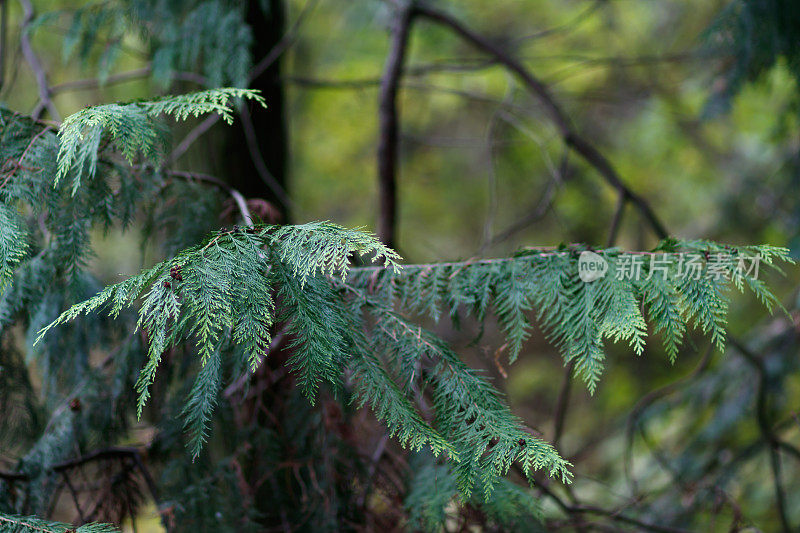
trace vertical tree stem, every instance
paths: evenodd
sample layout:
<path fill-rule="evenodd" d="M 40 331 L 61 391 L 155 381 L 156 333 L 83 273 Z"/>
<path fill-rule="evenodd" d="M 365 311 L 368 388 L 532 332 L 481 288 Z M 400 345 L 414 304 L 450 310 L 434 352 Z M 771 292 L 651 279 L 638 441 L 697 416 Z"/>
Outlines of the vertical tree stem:
<path fill-rule="evenodd" d="M 413 15 L 413 4 L 403 3 L 397 7 L 397 15 L 393 22 L 391 32 L 391 43 L 384 71 L 381 80 L 379 96 L 379 141 L 377 153 L 379 197 L 378 237 L 390 247 L 395 247 L 397 218 L 397 180 L 399 137 L 399 123 L 397 98 Z"/>

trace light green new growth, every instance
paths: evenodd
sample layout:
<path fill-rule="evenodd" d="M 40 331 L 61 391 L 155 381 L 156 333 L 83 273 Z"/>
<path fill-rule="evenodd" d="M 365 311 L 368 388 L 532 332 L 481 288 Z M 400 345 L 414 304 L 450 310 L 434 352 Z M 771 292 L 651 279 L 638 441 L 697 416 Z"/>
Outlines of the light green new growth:
<path fill-rule="evenodd" d="M 85 108 L 65 119 L 58 132 L 60 144 L 57 160 L 56 185 L 70 173 L 74 172 L 72 184 L 73 195 L 77 191 L 84 176 L 91 178 L 97 173 L 98 153 L 104 133 L 108 136 L 132 165 L 138 153 L 151 163 L 158 163 L 167 143 L 166 131 L 159 126 L 158 119 L 165 115 L 180 120 L 216 112 L 229 124 L 233 122 L 232 103 L 238 99 L 251 99 L 266 107 L 264 100 L 255 90 L 235 88 L 220 88 L 141 102 L 107 104 Z"/>
<path fill-rule="evenodd" d="M 372 262 L 384 261 L 384 266 L 391 267 L 396 274 L 399 270 L 398 261 L 402 259 L 395 251 L 385 246 L 375 236 L 360 229 L 347 229 L 329 222 L 313 222 L 302 225 L 277 227 L 271 235 L 271 243 L 277 247 L 280 259 L 292 265 L 292 274 L 300 279 L 301 286 L 318 270 L 322 275 L 340 273 L 343 279 L 347 278 L 351 252 L 356 252 L 363 256 L 372 256 Z"/>

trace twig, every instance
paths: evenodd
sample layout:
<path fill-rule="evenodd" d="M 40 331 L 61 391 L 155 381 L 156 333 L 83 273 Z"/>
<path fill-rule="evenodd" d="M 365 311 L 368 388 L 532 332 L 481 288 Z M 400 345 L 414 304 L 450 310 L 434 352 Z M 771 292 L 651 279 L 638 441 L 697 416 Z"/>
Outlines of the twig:
<path fill-rule="evenodd" d="M 248 83 L 251 82 L 261 74 L 284 53 L 289 46 L 294 42 L 301 23 L 316 3 L 315 0 L 309 2 L 298 17 L 292 27 L 268 54 L 253 67 L 248 78 Z M 172 164 L 186 152 L 196 140 L 209 130 L 209 129 L 221 119 L 220 115 L 214 114 L 207 118 L 190 131 L 187 135 L 165 160 L 165 165 Z"/>
<path fill-rule="evenodd" d="M 301 25 L 304 20 L 316 5 L 317 0 L 309 0 L 295 21 L 292 26 L 266 56 L 259 61 L 253 68 L 247 81 L 251 81 L 265 72 L 288 48 L 296 39 Z"/>
<path fill-rule="evenodd" d="M 565 150 L 559 169 L 548 183 L 546 188 L 535 208 L 527 214 L 501 232 L 492 237 L 486 244 L 485 249 L 508 239 L 518 232 L 524 229 L 530 225 L 540 220 L 551 210 L 556 192 L 560 184 L 567 180 L 568 168 L 568 154 Z"/>
<path fill-rule="evenodd" d="M 358 90 L 379 88 L 381 80 L 377 78 L 347 79 L 338 80 L 334 79 L 325 79 L 291 76 L 283 79 L 286 83 L 290 83 L 305 89 L 334 90 Z M 481 93 L 426 83 L 422 83 L 410 81 L 401 81 L 399 85 L 402 89 L 423 92 L 436 92 L 458 96 L 466 99 L 494 106 L 503 106 L 509 109 L 524 112 L 531 111 L 516 104 L 506 104 L 502 101 Z M 403 78 L 408 78 L 411 74 L 408 69 L 403 69 Z"/>
<path fill-rule="evenodd" d="M 172 530 L 168 520 L 160 508 L 161 502 L 158 491 L 158 489 L 152 476 L 142 461 L 141 454 L 136 450 L 132 455 L 134 463 L 142 475 L 143 478 L 153 501 L 159 511 L 161 522 L 165 530 L 168 532 Z"/>
<path fill-rule="evenodd" d="M 60 472 L 71 495 L 81 523 L 86 523 L 87 519 L 80 504 L 78 494 L 65 470 Z"/>
<path fill-rule="evenodd" d="M 39 103 L 32 114 L 33 118 L 38 118 L 42 108 L 46 108 L 50 114 L 52 119 L 61 122 L 61 117 L 51 99 L 51 91 L 48 84 L 45 72 L 39 60 L 32 47 L 28 31 L 28 27 L 33 19 L 34 15 L 34 11 L 30 0 L 19 0 L 23 10 L 23 20 L 20 32 L 20 43 L 22 52 L 24 56 L 35 76 L 39 92 Z"/>
<path fill-rule="evenodd" d="M 393 19 L 390 48 L 380 86 L 379 99 L 379 140 L 377 152 L 379 199 L 379 214 L 377 236 L 388 246 L 393 247 L 396 239 L 397 183 L 399 125 L 397 103 L 397 98 L 408 41 L 410 29 L 413 19 L 413 3 L 402 3 L 398 8 L 397 16 Z"/>
<path fill-rule="evenodd" d="M 253 226 L 253 220 L 245 198 L 239 191 L 233 188 L 225 182 L 220 179 L 210 175 L 202 173 L 177 170 L 170 170 L 166 173 L 171 176 L 192 180 L 204 181 L 212 184 L 220 188 L 232 196 L 241 214 L 244 221 L 247 226 Z"/>
<path fill-rule="evenodd" d="M 414 14 L 449 28 L 455 33 L 472 45 L 495 58 L 518 77 L 523 83 L 540 101 L 561 135 L 565 144 L 578 154 L 601 174 L 610 185 L 616 189 L 635 205 L 651 227 L 656 236 L 663 239 L 667 237 L 667 232 L 646 201 L 629 189 L 623 182 L 607 158 L 575 130 L 569 118 L 542 82 L 531 74 L 522 64 L 489 40 L 468 28 L 451 16 L 434 8 L 421 3 L 414 6 Z"/>
<path fill-rule="evenodd" d="M 77 493 L 66 474 L 68 470 L 99 460 L 132 458 L 135 466 L 141 474 L 156 506 L 160 505 L 157 487 L 150 473 L 143 463 L 139 449 L 134 447 L 111 447 L 96 450 L 78 458 L 58 463 L 49 467 L 46 472 L 61 473 L 76 502 L 76 507 L 83 521 L 83 513 L 77 502 Z M 9 481 L 31 481 L 30 475 L 22 473 L 12 473 L 0 471 L 0 478 Z M 167 531 L 171 530 L 165 518 L 162 515 L 162 523 Z M 0 522 L 4 518 L 0 516 Z M 43 529 L 40 531 L 48 531 Z"/>
<path fill-rule="evenodd" d="M 152 73 L 152 66 L 148 64 L 144 67 L 110 75 L 103 81 L 98 78 L 89 78 L 70 81 L 54 85 L 50 87 L 50 94 L 53 95 L 64 92 L 85 90 L 109 86 L 115 84 L 122 83 L 147 77 Z M 208 86 L 208 80 L 202 75 L 191 72 L 175 72 L 173 78 L 177 80 L 192 82 L 202 86 Z"/>
<path fill-rule="evenodd" d="M 485 250 L 492 238 L 493 229 L 497 213 L 498 202 L 497 197 L 497 178 L 494 160 L 494 138 L 502 111 L 503 106 L 511 102 L 513 95 L 512 91 L 507 91 L 506 97 L 504 98 L 503 103 L 499 105 L 497 110 L 493 113 L 486 131 L 486 136 L 485 140 L 486 148 L 487 177 L 488 187 L 488 202 L 486 218 L 484 223 L 483 240 L 479 251 Z"/>
<path fill-rule="evenodd" d="M 622 514 L 622 510 L 606 509 L 595 506 L 579 505 L 570 505 L 548 488 L 546 484 L 538 483 L 537 487 L 543 494 L 553 500 L 562 511 L 569 516 L 587 514 L 593 514 L 602 516 L 613 521 L 625 523 L 635 526 L 644 531 L 650 531 L 656 533 L 690 533 L 686 530 L 649 523 Z M 514 467 L 522 476 L 521 469 L 518 465 L 514 464 Z"/>
<path fill-rule="evenodd" d="M 215 124 L 220 120 L 220 115 L 214 114 L 205 119 L 191 130 L 181 142 L 165 159 L 165 166 L 172 164 L 180 158 L 191 146 L 194 142 L 211 128 Z"/>
<path fill-rule="evenodd" d="M 710 363 L 713 352 L 713 345 L 709 345 L 705 352 L 693 370 L 688 374 L 657 389 L 650 391 L 641 398 L 632 409 L 627 421 L 626 436 L 626 444 L 625 458 L 623 465 L 627 477 L 631 486 L 632 492 L 636 493 L 636 483 L 631 474 L 632 452 L 633 447 L 634 431 L 640 417 L 645 410 L 657 400 L 671 394 L 677 390 L 683 385 L 691 381 L 707 369 Z"/>
<path fill-rule="evenodd" d="M 572 375 L 575 365 L 575 360 L 571 360 L 567 365 L 565 369 L 561 387 L 557 401 L 553 418 L 554 420 L 554 432 L 552 442 L 552 446 L 557 448 L 560 439 L 562 435 L 571 391 Z"/>
<path fill-rule="evenodd" d="M 2 189 L 10 180 L 16 171 L 20 169 L 30 170 L 22 165 L 23 161 L 37 140 L 46 132 L 51 130 L 51 126 L 47 125 L 42 129 L 32 138 L 19 158 L 13 165 L 12 171 L 8 173 L 5 178 L 0 184 L 0 189 Z"/>
<path fill-rule="evenodd" d="M 245 372 L 235 381 L 226 387 L 222 393 L 225 398 L 230 399 L 236 394 L 243 389 L 244 385 L 249 381 L 252 376 L 252 372 Z M 288 325 L 284 324 L 278 333 L 272 336 L 272 339 L 269 346 L 266 351 L 268 353 L 275 351 L 284 340 L 288 332 Z"/>
<path fill-rule="evenodd" d="M 22 526 L 28 529 L 45 533 L 61 533 L 59 531 L 30 523 L 25 520 L 26 519 L 20 518 L 16 519 L 0 515 L 0 522 L 11 524 L 13 525 L 9 526 L 13 532 L 17 530 L 14 526 Z"/>
<path fill-rule="evenodd" d="M 385 451 L 389 439 L 388 435 L 383 435 L 380 439 L 376 447 L 371 456 L 366 478 L 367 482 L 360 500 L 360 505 L 362 508 L 366 505 L 366 501 L 373 481 L 375 476 L 375 472 L 378 464 Z"/>
<path fill-rule="evenodd" d="M 444 268 L 448 267 L 463 268 L 474 265 L 497 264 L 525 260 L 535 260 L 557 256 L 573 255 L 583 245 L 579 243 L 569 244 L 564 250 L 546 246 L 522 248 L 528 253 L 523 256 L 519 256 L 477 259 L 473 258 L 462 261 L 454 261 L 429 263 L 403 264 L 399 275 L 409 275 L 420 270 L 428 270 L 432 268 Z M 655 256 L 661 256 L 670 253 L 661 251 L 654 252 L 648 251 L 624 251 L 625 254 L 648 257 Z M 386 268 L 382 265 L 367 265 L 363 266 L 354 266 L 349 269 L 357 272 L 371 271 L 380 271 Z M 616 254 L 620 252 L 616 250 L 594 249 L 595 253 L 602 254 L 611 253 Z"/>
<path fill-rule="evenodd" d="M 242 125 L 250 155 L 261 180 L 268 186 L 285 208 L 290 208 L 292 203 L 289 198 L 285 190 L 270 172 L 266 164 L 259 148 L 257 138 L 249 110 L 244 105 L 240 111 Z"/>
<path fill-rule="evenodd" d="M 380 79 L 376 78 L 352 79 L 323 79 L 298 76 L 283 77 L 283 81 L 303 88 L 316 89 L 342 90 L 375 88 L 380 86 Z"/>
<path fill-rule="evenodd" d="M 92 78 L 69 81 L 64 83 L 53 85 L 50 89 L 50 94 L 53 95 L 63 92 L 96 88 L 100 87 L 101 85 L 111 85 L 141 78 L 148 76 L 151 72 L 151 66 L 141 68 L 108 76 L 104 83 L 102 84 L 98 78 Z"/>
<path fill-rule="evenodd" d="M 619 194 L 619 195 L 613 218 L 610 226 L 609 235 L 607 242 L 607 247 L 612 247 L 615 243 L 618 237 L 625 206 L 628 199 L 624 193 Z"/>
<path fill-rule="evenodd" d="M 733 336 L 728 334 L 729 343 L 756 369 L 758 376 L 756 407 L 756 420 L 760 431 L 770 454 L 770 462 L 776 501 L 776 505 L 782 528 L 785 533 L 792 531 L 789 522 L 786 508 L 785 495 L 782 487 L 780 473 L 780 459 L 779 450 L 781 446 L 781 440 L 773 431 L 769 421 L 767 398 L 768 375 L 764 362 Z"/>
<path fill-rule="evenodd" d="M 139 453 L 138 449 L 134 447 L 111 447 L 96 450 L 90 453 L 74 459 L 54 464 L 46 470 L 57 473 L 89 463 L 98 460 L 130 456 Z M 19 480 L 26 481 L 30 480 L 30 476 L 23 473 L 14 473 L 0 472 L 0 478 L 8 480 Z"/>

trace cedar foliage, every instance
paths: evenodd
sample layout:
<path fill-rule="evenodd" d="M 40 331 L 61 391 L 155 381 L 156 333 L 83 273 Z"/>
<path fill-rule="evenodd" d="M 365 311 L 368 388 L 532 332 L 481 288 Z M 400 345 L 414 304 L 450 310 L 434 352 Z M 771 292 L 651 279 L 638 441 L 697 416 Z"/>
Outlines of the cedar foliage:
<path fill-rule="evenodd" d="M 220 230 L 196 223 L 217 212 L 220 198 L 199 183 L 178 177 L 162 166 L 170 143 L 164 115 L 179 119 L 217 112 L 228 121 L 242 98 L 263 103 L 255 92 L 239 89 L 210 90 L 147 101 L 92 106 L 67 118 L 59 128 L 0 107 L 0 308 L 2 404 L 18 422 L 1 427 L 0 444 L 20 457 L 15 471 L 32 480 L 23 486 L 0 480 L 0 530 L 67 532 L 72 527 L 20 515 L 44 515 L 55 490 L 54 466 L 78 453 L 125 439 L 134 423 L 128 412 L 159 428 L 150 454 L 159 461 L 164 508 L 171 509 L 173 530 L 257 530 L 261 517 L 243 511 L 235 453 L 212 465 L 213 435 L 249 443 L 272 469 L 284 459 L 279 433 L 269 426 L 224 435 L 233 415 L 224 391 L 262 369 L 277 331 L 289 338 L 287 364 L 296 379 L 297 393 L 286 400 L 293 446 L 312 457 L 325 425 L 312 405 L 333 395 L 343 412 L 368 406 L 385 426 L 385 432 L 411 451 L 405 507 L 409 527 L 435 531 L 446 521 L 448 506 L 456 499 L 479 508 L 493 523 L 510 530 L 535 529 L 539 506 L 531 492 L 504 477 L 515 463 L 531 481 L 536 470 L 568 484 L 572 466 L 517 418 L 488 378 L 466 365 L 445 341 L 419 324 L 425 320 L 450 320 L 456 327 L 467 314 L 484 324 L 493 314 L 506 336 L 509 359 L 516 360 L 536 321 L 593 392 L 605 366 L 604 342 L 626 342 L 634 353 L 643 354 L 648 330 L 659 335 L 672 361 L 691 327 L 704 331 L 722 349 L 731 287 L 752 290 L 770 310 L 778 303 L 762 282 L 751 276 L 708 277 L 709 255 L 760 257 L 768 267 L 788 258 L 785 249 L 766 246 L 730 247 L 711 242 L 665 241 L 651 253 L 667 259 L 667 277 L 642 275 L 638 280 L 616 279 L 626 254 L 618 249 L 595 250 L 609 261 L 609 275 L 591 284 L 577 279 L 579 253 L 590 248 L 579 244 L 554 250 L 523 250 L 512 257 L 420 265 L 402 264 L 399 256 L 368 233 L 321 221 L 297 226 L 246 225 Z M 113 65 L 123 36 L 139 25 L 148 27 L 154 78 L 165 85 L 200 63 L 204 86 L 246 85 L 252 36 L 242 21 L 241 3 L 218 0 L 178 2 L 120 0 L 89 5 L 74 13 L 63 53 L 94 64 L 103 81 Z M 88 270 L 93 230 L 128 226 L 143 219 L 149 238 L 167 228 L 161 252 L 164 260 L 121 282 L 104 287 Z M 338 507 L 289 516 L 290 521 L 333 531 L 351 503 L 326 465 L 303 471 Z M 668 256 L 680 252 L 704 254 L 703 276 L 678 280 L 678 264 Z M 344 458 L 350 445 L 334 435 L 324 435 L 328 447 Z M 26 365 L 35 365 L 41 375 L 41 397 L 27 379 Z M 15 330 L 24 332 L 23 355 L 8 341 Z M 111 526 L 87 524 L 77 532 L 114 531 Z M 355 253 L 378 263 L 371 266 L 351 266 Z M 92 351 L 110 354 L 101 364 L 92 363 Z"/>
<path fill-rule="evenodd" d="M 402 265 L 399 256 L 367 233 L 322 221 L 295 226 L 249 225 L 214 231 L 208 238 L 123 281 L 100 289 L 85 268 L 90 252 L 89 228 L 129 222 L 145 196 L 165 189 L 165 175 L 159 168 L 158 121 L 162 115 L 187 116 L 217 111 L 230 117 L 232 99 L 259 96 L 243 90 L 221 89 L 148 102 L 88 108 L 65 120 L 57 135 L 46 126 L 9 111 L 3 111 L 3 156 L 16 162 L 3 173 L 0 278 L 7 280 L 0 294 L 0 328 L 24 325 L 31 354 L 42 364 L 54 395 L 67 384 L 79 389 L 99 371 L 89 366 L 88 353 L 95 345 L 124 347 L 115 357 L 136 393 L 136 413 L 142 417 L 167 351 L 183 346 L 197 371 L 181 375 L 186 393 L 179 405 L 190 455 L 198 457 L 210 434 L 221 389 L 261 366 L 269 354 L 272 331 L 283 323 L 292 339 L 288 363 L 304 396 L 313 404 L 323 386 L 355 406 L 369 406 L 403 447 L 444 457 L 444 463 L 429 459 L 412 484 L 408 504 L 422 513 L 441 513 L 441 509 L 415 505 L 439 470 L 460 498 L 477 498 L 489 515 L 511 519 L 516 515 L 497 506 L 532 508 L 529 495 L 501 480 L 515 462 L 530 479 L 537 469 L 568 484 L 571 467 L 552 446 L 529 432 L 486 378 L 463 363 L 447 343 L 413 321 L 414 316 L 447 317 L 457 325 L 461 314 L 473 314 L 481 323 L 493 312 L 506 336 L 512 362 L 530 334 L 532 312 L 568 363 L 572 360 L 591 392 L 595 389 L 605 364 L 604 341 L 625 341 L 637 355 L 643 352 L 648 319 L 673 359 L 688 327 L 698 327 L 722 349 L 731 281 L 739 289 L 750 288 L 770 308 L 777 300 L 752 274 L 736 272 L 734 262 L 726 263 L 724 275 L 711 276 L 712 257 L 759 258 L 766 267 L 788 258 L 785 249 L 767 246 L 731 247 L 710 242 L 666 241 L 646 257 L 658 257 L 669 275 L 644 275 L 632 280 L 616 275 L 630 255 L 618 249 L 595 250 L 609 261 L 609 275 L 588 284 L 577 278 L 580 245 L 551 250 L 524 250 L 512 257 L 425 265 Z M 26 455 L 23 465 L 65 456 L 51 427 Z M 703 275 L 688 279 L 676 276 L 678 252 L 704 254 Z M 352 254 L 363 255 L 380 265 L 351 267 Z M 62 434 L 75 439 L 75 421 L 63 419 Z M 120 436 L 126 428 L 113 426 L 109 412 L 105 431 Z M 66 362 L 82 370 L 63 382 Z M 53 316 L 63 306 L 96 290 L 94 295 Z M 137 330 L 146 337 L 146 349 L 136 352 Z M 114 328 L 127 334 L 113 336 L 104 315 L 120 324 Z M 69 344 L 76 360 L 56 356 Z M 420 391 L 426 391 L 431 405 L 420 406 Z M 431 516 L 411 520 L 433 524 Z M 134 381 L 131 370 L 141 365 Z"/>
<path fill-rule="evenodd" d="M 0 531 L 5 531 L 17 533 L 118 533 L 118 529 L 107 524 L 98 524 L 94 523 L 86 524 L 74 529 L 72 525 L 55 522 L 46 521 L 32 517 L 27 517 L 0 515 Z"/>

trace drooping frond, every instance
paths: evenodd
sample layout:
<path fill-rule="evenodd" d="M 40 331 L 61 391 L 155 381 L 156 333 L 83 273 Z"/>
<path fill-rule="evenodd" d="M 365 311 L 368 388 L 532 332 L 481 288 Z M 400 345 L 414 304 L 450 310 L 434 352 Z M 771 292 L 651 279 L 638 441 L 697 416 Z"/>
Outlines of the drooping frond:
<path fill-rule="evenodd" d="M 351 356 L 352 336 L 351 330 L 353 325 L 335 292 L 327 282 L 321 278 L 299 279 L 291 274 L 295 270 L 279 261 L 271 266 L 274 283 L 278 288 L 278 298 L 284 300 L 284 306 L 281 318 L 287 325 L 287 332 L 292 338 L 289 344 L 292 352 L 287 364 L 295 373 L 303 393 L 313 402 L 320 384 L 326 382 L 338 389 L 341 384 L 341 373 Z"/>
<path fill-rule="evenodd" d="M 481 318 L 493 308 L 510 344 L 512 355 L 520 351 L 529 333 L 529 315 L 535 314 L 542 328 L 593 391 L 604 368 L 603 341 L 625 341 L 638 355 L 644 348 L 646 328 L 643 304 L 656 330 L 664 332 L 667 351 L 672 358 L 689 323 L 710 334 L 714 343 L 722 345 L 729 284 L 748 285 L 758 277 L 731 259 L 764 253 L 766 265 L 787 259 L 786 250 L 774 248 L 753 250 L 718 247 L 728 255 L 717 257 L 707 243 L 672 243 L 670 249 L 632 255 L 613 249 L 592 252 L 605 266 L 605 275 L 589 281 L 581 279 L 581 250 L 529 250 L 510 258 L 427 265 L 398 265 L 399 256 L 370 235 L 325 222 L 293 226 L 260 226 L 219 231 L 204 242 L 69 309 L 41 332 L 40 338 L 55 326 L 92 311 L 103 310 L 113 316 L 140 299 L 138 326 L 149 338 L 147 358 L 136 385 L 140 415 L 166 349 L 186 341 L 195 345 L 200 368 L 183 413 L 195 455 L 206 438 L 211 414 L 221 383 L 221 370 L 228 345 L 244 350 L 251 371 L 267 356 L 273 323 L 283 323 L 289 352 L 288 362 L 301 389 L 312 402 L 323 382 L 336 391 L 351 386 L 358 406 L 369 405 L 403 446 L 416 450 L 427 448 L 450 459 L 458 490 L 466 498 L 477 492 L 488 502 L 500 480 L 515 462 L 527 476 L 539 469 L 564 482 L 570 482 L 569 465 L 551 445 L 529 432 L 486 378 L 467 366 L 443 340 L 404 317 L 402 309 L 438 317 L 442 309 L 455 319 L 461 307 Z M 384 261 L 382 266 L 350 268 L 348 260 L 354 252 Z M 419 394 L 427 390 L 432 403 L 422 410 Z"/>
<path fill-rule="evenodd" d="M 507 277 L 498 278 L 494 283 L 495 303 L 495 311 L 499 321 L 508 339 L 510 356 L 510 361 L 514 362 L 518 356 L 524 343 L 530 335 L 530 326 L 526 313 L 531 310 L 532 306 L 529 296 L 536 290 L 532 273 L 529 264 L 520 262 L 512 262 L 510 271 Z"/>
<path fill-rule="evenodd" d="M 482 511 L 490 522 L 490 525 L 505 531 L 542 531 L 540 506 L 530 491 L 507 480 L 501 480 L 496 486 L 491 496 L 487 499 L 480 497 L 465 500 L 459 495 L 456 478 L 450 465 L 437 463 L 435 459 L 424 453 L 412 455 L 410 468 L 411 474 L 404 505 L 409 515 L 411 529 L 435 533 L 446 531 L 447 522 L 454 503 L 460 500 Z"/>
<path fill-rule="evenodd" d="M 65 119 L 59 130 L 60 146 L 58 156 L 58 165 L 55 181 L 56 185 L 73 171 L 72 185 L 73 195 L 80 186 L 83 177 L 93 177 L 97 169 L 98 151 L 105 134 L 114 144 L 132 164 L 137 154 L 143 154 L 148 161 L 155 163 L 159 161 L 167 141 L 166 132 L 159 124 L 158 119 L 163 116 L 170 116 L 179 121 L 209 113 L 218 113 L 227 123 L 232 123 L 232 103 L 237 99 L 251 99 L 265 106 L 263 98 L 255 90 L 234 88 L 221 88 L 139 102 L 107 104 L 85 108 Z"/>
<path fill-rule="evenodd" d="M 326 223 L 291 227 L 262 226 L 219 231 L 201 245 L 184 250 L 174 257 L 120 283 L 106 287 L 94 297 L 73 306 L 40 331 L 37 343 L 54 327 L 100 309 L 114 318 L 141 298 L 137 327 L 147 334 L 149 342 L 147 360 L 136 384 L 139 416 L 147 401 L 164 351 L 182 341 L 194 341 L 202 366 L 206 364 L 228 336 L 234 344 L 247 352 L 250 368 L 254 371 L 267 354 L 270 341 L 270 328 L 275 321 L 273 287 L 288 301 L 286 317 L 296 350 L 290 362 L 308 396 L 312 399 L 320 382 L 339 383 L 348 354 L 347 330 L 351 324 L 331 287 L 319 279 L 308 279 L 317 271 L 347 273 L 347 264 L 342 262 L 351 254 L 379 253 L 390 265 L 395 265 L 396 253 L 382 245 L 372 236 Z M 197 405 L 212 406 L 208 394 L 201 394 L 218 388 L 206 386 L 197 389 Z M 188 425 L 192 428 L 203 428 L 207 414 L 197 412 Z M 310 246 L 316 242 L 310 258 L 291 250 L 289 246 Z M 202 441 L 204 429 L 195 435 L 194 445 Z"/>
<path fill-rule="evenodd" d="M 64 61 L 75 57 L 85 66 L 90 63 L 97 71 L 99 80 L 102 85 L 117 65 L 127 37 L 146 38 L 152 54 L 151 76 L 161 85 L 167 87 L 178 72 L 196 72 L 191 81 L 210 87 L 230 85 L 242 87 L 247 85 L 247 79 L 252 67 L 250 52 L 252 41 L 252 29 L 246 22 L 246 6 L 235 0 L 194 0 L 187 2 L 168 2 L 149 0 L 109 0 L 101 2 L 90 2 L 61 17 L 51 13 L 40 18 L 34 25 L 46 27 L 60 24 L 69 28 L 64 36 L 62 54 Z"/>
<path fill-rule="evenodd" d="M 486 379 L 470 368 L 440 339 L 418 326 L 413 325 L 392 311 L 374 303 L 374 312 L 385 335 L 392 339 L 398 348 L 412 354 L 419 361 L 430 360 L 431 365 L 427 373 L 419 379 L 432 388 L 435 417 L 434 427 L 446 438 L 452 441 L 458 455 L 457 470 L 459 490 L 466 495 L 470 495 L 476 486 L 481 487 L 488 498 L 498 478 L 506 474 L 512 463 L 518 462 L 526 476 L 537 470 L 544 470 L 554 477 L 566 482 L 570 480 L 569 463 L 561 458 L 553 447 L 532 435 L 512 413 L 500 394 Z"/>
<path fill-rule="evenodd" d="M 195 459 L 200 453 L 209 433 L 209 423 L 217 402 L 217 398 L 221 382 L 221 367 L 222 363 L 219 351 L 215 351 L 203 362 L 183 409 L 184 425 L 190 436 L 189 449 Z"/>
<path fill-rule="evenodd" d="M 473 313 L 482 321 L 487 310 L 493 309 L 506 336 L 512 361 L 530 334 L 529 313 L 535 314 L 548 339 L 560 349 L 565 361 L 572 361 L 592 392 L 595 388 L 605 365 L 604 341 L 625 342 L 638 354 L 643 352 L 647 330 L 642 305 L 655 332 L 661 333 L 668 356 L 674 361 L 687 326 L 692 325 L 707 333 L 718 347 L 723 347 L 726 314 L 730 298 L 727 288 L 732 285 L 741 290 L 749 287 L 770 312 L 778 301 L 759 277 L 758 269 L 780 271 L 777 262 L 792 262 L 787 249 L 769 246 L 730 246 L 704 241 L 665 241 L 652 252 L 629 254 L 616 249 L 597 250 L 607 268 L 604 275 L 592 281 L 582 281 L 579 276 L 581 246 L 567 250 L 526 250 L 514 257 L 422 265 L 405 265 L 399 275 L 390 275 L 373 267 L 354 268 L 349 284 L 379 297 L 388 305 L 398 304 L 404 309 L 438 318 L 442 308 L 456 323 L 460 308 Z"/>
<path fill-rule="evenodd" d="M 641 284 L 642 301 L 647 310 L 654 325 L 654 333 L 661 333 L 665 350 L 671 362 L 676 360 L 686 329 L 686 324 L 683 314 L 683 302 L 677 288 L 661 276 L 651 276 Z"/>
<path fill-rule="evenodd" d="M 11 206 L 0 203 L 0 296 L 12 278 L 14 271 L 26 254 L 27 248 L 27 236 L 22 224 Z"/>
<path fill-rule="evenodd" d="M 384 245 L 371 234 L 355 229 L 347 229 L 329 222 L 313 222 L 302 225 L 278 227 L 271 235 L 272 244 L 277 247 L 281 259 L 292 266 L 293 275 L 299 278 L 301 285 L 305 284 L 308 277 L 319 271 L 322 275 L 339 273 L 343 278 L 347 277 L 349 266 L 349 255 L 354 251 L 363 256 L 372 256 L 372 262 L 385 261 L 385 266 L 390 267 L 396 272 L 399 268 L 398 262 L 401 258 L 397 253 Z"/>
<path fill-rule="evenodd" d="M 459 457 L 453 445 L 426 422 L 413 404 L 392 379 L 374 355 L 366 354 L 354 361 L 355 375 L 359 407 L 369 405 L 379 420 L 386 423 L 390 437 L 396 436 L 403 447 L 418 451 L 424 447 L 429 446 L 433 454 L 437 456 L 443 452 L 454 461 Z"/>
<path fill-rule="evenodd" d="M 458 498 L 458 490 L 455 478 L 447 466 L 436 464 L 434 460 L 422 454 L 416 454 L 411 459 L 411 466 L 410 470 L 412 474 L 404 504 L 409 516 L 410 527 L 414 530 L 419 530 L 434 533 L 438 533 L 444 530 L 448 516 L 446 508 Z"/>

